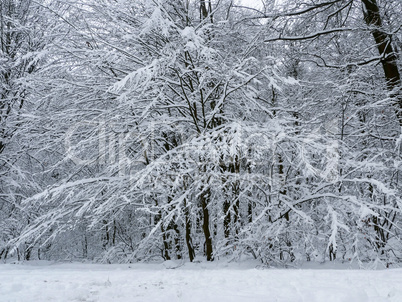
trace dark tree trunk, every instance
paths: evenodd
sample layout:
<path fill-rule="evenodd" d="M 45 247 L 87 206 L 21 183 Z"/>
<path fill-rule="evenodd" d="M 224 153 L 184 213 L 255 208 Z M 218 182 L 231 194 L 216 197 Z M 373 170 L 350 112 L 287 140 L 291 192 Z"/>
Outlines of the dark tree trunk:
<path fill-rule="evenodd" d="M 180 231 L 178 225 L 175 223 L 173 223 L 171 228 L 174 232 L 174 239 L 173 237 L 175 251 L 176 257 L 176 259 L 182 259 L 182 250 L 180 236 Z"/>
<path fill-rule="evenodd" d="M 169 253 L 169 245 L 167 241 L 167 238 L 166 233 L 163 227 L 163 223 L 161 226 L 162 237 L 163 243 L 163 247 L 162 256 L 164 259 L 165 260 L 171 260 Z"/>
<path fill-rule="evenodd" d="M 207 192 L 202 193 L 200 199 L 201 197 L 201 204 L 203 215 L 203 230 L 205 238 L 205 251 L 207 259 L 207 261 L 213 261 L 213 256 L 212 241 L 210 232 L 209 227 L 209 213 L 208 206 L 209 190 L 207 190 Z"/>
<path fill-rule="evenodd" d="M 222 179 L 224 195 L 223 210 L 224 216 L 223 225 L 224 237 L 226 241 L 226 245 L 230 244 L 229 243 L 230 231 L 231 216 L 230 209 L 230 202 L 229 189 L 227 184 L 228 180 L 228 176 L 224 176 Z M 223 155 L 221 155 L 220 158 L 220 168 L 221 172 L 225 175 L 228 170 Z M 221 121 L 218 120 L 219 125 Z M 222 141 L 221 137 L 219 141 Z M 229 172 L 230 170 L 230 165 L 229 167 Z"/>
<path fill-rule="evenodd" d="M 335 261 L 336 259 L 336 251 L 333 246 L 332 243 L 329 247 L 329 255 L 330 261 Z"/>
<path fill-rule="evenodd" d="M 200 19 L 202 20 L 207 18 L 208 16 L 208 12 L 207 7 L 205 1 L 206 0 L 200 0 Z"/>
<path fill-rule="evenodd" d="M 239 198 L 240 190 L 240 183 L 238 179 L 233 180 L 232 189 L 232 194 L 234 201 L 233 206 L 234 214 L 233 221 L 236 240 L 238 240 L 239 228 L 240 218 L 239 214 L 240 202 Z M 233 164 L 231 166 L 231 172 L 236 179 L 240 172 L 240 161 L 238 155 L 235 155 Z"/>
<path fill-rule="evenodd" d="M 379 53 L 383 57 L 381 61 L 387 83 L 387 89 L 391 92 L 391 96 L 397 98 L 397 115 L 399 123 L 402 127 L 402 107 L 401 84 L 400 73 L 397 64 L 397 55 L 392 46 L 392 37 L 382 29 L 382 21 L 378 4 L 376 0 L 362 0 L 363 6 L 364 18 L 367 25 L 371 27 L 371 32 L 376 42 Z"/>
<path fill-rule="evenodd" d="M 227 200 L 225 200 L 223 204 L 224 218 L 224 222 L 223 220 L 224 226 L 224 236 L 226 240 L 226 244 L 230 243 L 229 242 L 228 239 L 230 235 L 230 224 L 231 220 L 230 209 L 230 202 Z"/>
<path fill-rule="evenodd" d="M 285 175 L 283 160 L 281 155 L 279 153 L 278 158 L 278 162 L 279 162 L 278 166 L 278 170 L 280 185 L 285 185 Z M 280 196 L 286 196 L 287 192 L 285 188 L 284 188 L 279 192 Z M 289 211 L 286 211 L 284 215 L 283 216 L 288 222 L 289 220 Z"/>
<path fill-rule="evenodd" d="M 164 228 L 163 224 L 162 222 L 160 226 L 161 230 L 162 239 L 163 249 L 161 250 L 162 256 L 162 258 L 165 260 L 169 260 L 171 259 L 169 253 L 169 245 L 167 241 L 167 239 L 166 232 Z M 156 225 L 161 221 L 162 217 L 162 212 L 163 211 L 159 210 L 157 215 L 155 215 L 154 221 L 154 225 Z M 155 201 L 155 205 L 158 206 L 158 203 L 156 199 Z"/>
<path fill-rule="evenodd" d="M 115 246 L 116 237 L 117 227 L 116 222 L 117 221 L 113 220 L 113 230 L 112 241 L 112 245 Z"/>
<path fill-rule="evenodd" d="M 208 8 L 207 5 L 206 0 L 200 0 L 200 19 L 203 20 L 209 17 L 210 17 L 211 23 L 213 23 L 213 17 L 211 13 L 212 12 L 212 8 L 211 1 L 209 0 L 208 3 Z"/>
<path fill-rule="evenodd" d="M 103 238 L 103 242 L 102 244 L 104 249 L 108 249 L 107 248 L 109 244 L 110 238 L 109 233 L 109 229 L 108 224 L 106 220 L 103 220 L 103 224 L 105 225 L 105 232 Z"/>
<path fill-rule="evenodd" d="M 191 227 L 190 212 L 187 203 L 186 199 L 184 200 L 185 214 L 185 235 L 186 243 L 188 251 L 190 262 L 191 262 L 194 260 L 195 256 L 194 246 L 193 245 L 191 235 Z"/>
<path fill-rule="evenodd" d="M 84 234 L 83 250 L 83 258 L 86 259 L 88 258 L 88 243 L 87 236 L 88 235 Z"/>
<path fill-rule="evenodd" d="M 253 205 L 251 201 L 248 201 L 248 223 L 252 223 L 253 221 Z"/>
<path fill-rule="evenodd" d="M 248 223 L 252 223 L 253 221 L 253 208 L 254 206 L 252 200 L 252 190 L 250 190 L 247 195 L 248 195 L 249 198 L 247 207 L 248 207 L 247 211 L 248 217 Z M 247 166 L 247 171 L 248 175 L 251 175 L 252 171 L 251 170 L 251 164 L 252 163 L 248 162 L 246 168 Z M 250 148 L 249 153 L 251 153 L 251 149 Z"/>
<path fill-rule="evenodd" d="M 1 260 L 4 253 L 4 259 L 8 258 L 7 257 L 8 252 L 8 248 L 5 248 L 1 250 L 0 254 L 0 258 Z"/>

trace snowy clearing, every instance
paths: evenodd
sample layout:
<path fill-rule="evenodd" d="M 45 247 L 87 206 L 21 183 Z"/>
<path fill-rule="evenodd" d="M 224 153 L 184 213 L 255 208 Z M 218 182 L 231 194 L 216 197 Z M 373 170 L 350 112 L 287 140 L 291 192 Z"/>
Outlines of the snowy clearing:
<path fill-rule="evenodd" d="M 171 301 L 298 301 L 319 302 L 344 301 L 363 302 L 402 301 L 402 269 L 370 270 L 350 270 L 346 266 L 341 269 L 328 269 L 330 266 L 317 266 L 313 269 L 260 269 L 253 264 L 195 263 L 188 263 L 175 269 L 167 269 L 173 267 L 175 263 L 151 264 L 109 265 L 92 264 L 35 262 L 31 264 L 0 264 L 0 302 L 21 301 Z"/>

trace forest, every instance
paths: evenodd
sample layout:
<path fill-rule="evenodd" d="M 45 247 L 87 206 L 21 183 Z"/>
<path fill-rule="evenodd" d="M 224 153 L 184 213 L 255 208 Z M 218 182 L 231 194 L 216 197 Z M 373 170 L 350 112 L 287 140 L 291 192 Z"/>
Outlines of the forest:
<path fill-rule="evenodd" d="M 269 265 L 286 265 L 290 263 L 335 261 L 363 263 L 380 262 L 385 266 L 402 262 L 402 91 L 401 87 L 402 1 L 395 0 L 260 0 L 255 7 L 244 1 L 224 0 L 0 0 L 0 259 L 91 261 L 113 263 L 179 259 L 186 261 L 226 259 L 236 262 L 248 257 Z"/>

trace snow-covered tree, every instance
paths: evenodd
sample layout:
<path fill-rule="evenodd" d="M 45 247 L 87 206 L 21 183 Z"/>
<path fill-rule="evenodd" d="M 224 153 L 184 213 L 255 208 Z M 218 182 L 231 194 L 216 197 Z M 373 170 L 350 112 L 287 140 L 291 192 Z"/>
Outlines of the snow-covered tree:
<path fill-rule="evenodd" d="M 16 177 L 2 180 L 10 189 L 6 196 L 18 196 L 24 205 L 17 210 L 30 214 L 22 234 L 7 246 L 36 248 L 44 258 L 70 257 L 114 261 L 148 260 L 153 258 L 193 260 L 203 255 L 207 258 L 252 256 L 266 263 L 311 260 L 339 259 L 399 261 L 400 235 L 400 123 L 399 119 L 400 79 L 389 74 L 399 74 L 398 42 L 400 38 L 399 16 L 391 10 L 400 7 L 397 1 L 282 1 L 282 5 L 269 2 L 261 11 L 238 6 L 230 1 L 117 1 L 66 1 L 56 4 L 42 3 L 46 18 L 52 21 L 41 40 L 47 53 L 33 77 L 26 77 L 25 91 L 35 98 L 22 107 L 9 153 L 15 155 L 18 141 L 28 148 L 14 166 L 30 188 L 11 189 Z"/>

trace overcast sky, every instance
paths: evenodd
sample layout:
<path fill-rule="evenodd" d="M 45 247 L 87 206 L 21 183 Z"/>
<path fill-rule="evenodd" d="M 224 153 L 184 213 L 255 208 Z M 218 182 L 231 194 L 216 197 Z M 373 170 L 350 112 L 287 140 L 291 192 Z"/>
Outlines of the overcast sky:
<path fill-rule="evenodd" d="M 242 5 L 256 8 L 260 8 L 262 5 L 262 4 L 261 0 L 239 0 Z"/>

